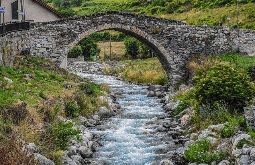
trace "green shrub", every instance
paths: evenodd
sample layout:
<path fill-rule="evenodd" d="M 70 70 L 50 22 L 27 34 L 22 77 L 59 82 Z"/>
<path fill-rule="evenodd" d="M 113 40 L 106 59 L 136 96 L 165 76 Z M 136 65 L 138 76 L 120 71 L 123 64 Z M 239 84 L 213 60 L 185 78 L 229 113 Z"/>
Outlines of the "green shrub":
<path fill-rule="evenodd" d="M 136 59 L 139 53 L 139 44 L 138 40 L 137 40 L 133 38 L 129 37 L 130 38 L 125 39 L 124 44 L 125 44 L 126 54 L 129 55 L 134 59 Z"/>
<path fill-rule="evenodd" d="M 182 112 L 187 108 L 189 107 L 188 103 L 186 102 L 181 101 L 178 105 L 173 111 L 171 114 L 171 115 L 176 116 L 180 114 Z"/>
<path fill-rule="evenodd" d="M 76 101 L 72 100 L 73 101 L 69 101 L 65 103 L 65 112 L 66 116 L 71 117 L 78 117 L 80 114 L 80 108 Z"/>
<path fill-rule="evenodd" d="M 90 95 L 96 95 L 100 94 L 102 90 L 101 91 L 101 86 L 97 84 L 90 82 L 84 82 L 86 83 L 82 83 L 80 86 L 80 88 L 83 92 L 84 91 L 85 94 Z"/>
<path fill-rule="evenodd" d="M 82 51 L 83 53 L 81 46 L 79 45 L 75 46 L 68 52 L 68 58 L 76 58 L 80 56 L 82 56 Z"/>
<path fill-rule="evenodd" d="M 78 104 L 80 108 L 80 114 L 83 116 L 90 116 L 90 115 L 95 113 L 98 109 L 99 105 L 98 106 L 98 102 L 99 104 L 97 96 L 93 95 L 89 96 L 87 95 L 83 92 L 79 92 L 79 94 L 78 92 L 76 96 L 75 100 L 76 99 Z"/>
<path fill-rule="evenodd" d="M 254 142 L 249 141 L 245 139 L 243 139 L 239 141 L 236 147 L 239 149 L 242 149 L 244 145 L 254 146 Z"/>
<path fill-rule="evenodd" d="M 220 134 L 222 138 L 229 138 L 233 136 L 235 132 L 235 127 L 229 124 L 228 124 L 224 125 L 224 127 L 220 130 Z"/>
<path fill-rule="evenodd" d="M 50 125 L 49 130 L 51 136 L 54 144 L 56 145 L 56 147 L 60 149 L 65 150 L 67 146 L 70 141 L 70 140 L 74 139 L 78 139 L 79 141 L 80 135 L 80 131 L 76 129 L 73 128 L 74 126 L 72 122 L 59 122 L 61 123 L 56 123 L 52 125 Z"/>
<path fill-rule="evenodd" d="M 91 60 L 99 54 L 100 50 L 101 49 L 98 49 L 97 45 L 94 40 L 93 40 L 89 37 L 87 38 L 85 38 L 80 41 L 80 43 L 79 43 L 82 49 L 84 58 L 87 60 Z"/>
<path fill-rule="evenodd" d="M 215 104 L 223 104 L 227 106 L 231 110 L 235 109 L 240 110 L 249 102 L 253 99 L 255 95 L 255 91 L 254 84 L 250 79 L 249 75 L 245 71 L 234 66 L 228 63 L 220 63 L 213 65 L 208 68 L 204 67 L 197 69 L 196 75 L 193 79 L 195 85 L 193 91 L 192 89 L 194 99 L 197 100 L 199 105 L 202 106 L 204 105 L 213 108 Z"/>
<path fill-rule="evenodd" d="M 218 161 L 217 162 L 225 158 L 226 156 L 226 152 L 220 151 L 211 151 L 213 150 L 212 146 L 209 141 L 209 140 L 204 139 L 202 140 L 197 141 L 189 146 L 188 150 L 186 150 L 184 156 L 185 154 L 185 159 L 189 161 L 190 162 L 204 163 L 208 163 L 208 164 L 214 161 Z"/>

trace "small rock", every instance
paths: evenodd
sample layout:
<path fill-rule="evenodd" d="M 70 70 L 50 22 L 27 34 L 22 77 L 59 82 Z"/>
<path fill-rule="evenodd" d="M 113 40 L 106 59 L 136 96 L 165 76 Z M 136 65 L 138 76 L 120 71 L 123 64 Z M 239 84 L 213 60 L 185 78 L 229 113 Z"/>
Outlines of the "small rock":
<path fill-rule="evenodd" d="M 230 165 L 230 162 L 228 160 L 224 160 L 222 161 L 217 165 Z"/>
<path fill-rule="evenodd" d="M 62 157 L 62 164 L 65 165 L 77 165 L 74 160 L 73 160 L 67 156 L 63 156 L 65 157 Z"/>
<path fill-rule="evenodd" d="M 247 155 L 242 155 L 239 160 L 237 160 L 238 165 L 248 165 L 249 163 L 249 156 Z"/>
<path fill-rule="evenodd" d="M 198 134 L 196 133 L 192 133 L 190 136 L 190 140 L 196 140 L 198 138 Z"/>
<path fill-rule="evenodd" d="M 44 156 L 40 154 L 36 153 L 34 155 L 36 160 L 37 160 L 39 165 L 55 165 L 55 164 L 52 160 L 48 159 Z"/>
<path fill-rule="evenodd" d="M 93 153 L 92 152 L 90 149 L 84 146 L 80 146 L 82 147 L 79 147 L 78 152 L 81 156 L 83 158 L 87 158 L 91 157 Z"/>
<path fill-rule="evenodd" d="M 242 154 L 246 155 L 250 155 L 251 147 L 243 147 L 242 150 Z"/>
<path fill-rule="evenodd" d="M 175 109 L 177 107 L 178 103 L 172 102 L 170 102 L 164 106 L 164 109 L 167 111 L 171 111 Z"/>
<path fill-rule="evenodd" d="M 251 141 L 251 139 L 250 135 L 246 134 L 239 134 L 232 139 L 233 145 L 232 149 L 236 149 L 236 147 L 241 140 L 244 140 Z"/>
<path fill-rule="evenodd" d="M 218 132 L 224 127 L 224 124 L 219 124 L 217 125 L 210 125 L 208 128 L 208 130 Z"/>
<path fill-rule="evenodd" d="M 65 89 L 71 89 L 72 87 L 72 85 L 67 83 L 66 83 L 63 85 Z"/>
<path fill-rule="evenodd" d="M 98 142 L 93 142 L 91 148 L 91 149 L 93 152 L 97 150 L 100 146 Z"/>
<path fill-rule="evenodd" d="M 100 107 L 98 111 L 98 115 L 103 118 L 107 118 L 113 116 L 113 112 L 112 112 L 105 107 Z"/>
<path fill-rule="evenodd" d="M 77 154 L 77 147 L 75 146 L 70 146 L 69 148 L 68 146 L 68 151 L 67 155 L 70 157 Z"/>
<path fill-rule="evenodd" d="M 191 116 L 190 118 L 190 115 L 186 115 L 188 114 L 184 115 L 183 115 L 180 120 L 181 120 L 181 125 L 184 126 L 188 124 L 190 120 Z"/>
<path fill-rule="evenodd" d="M 4 80 L 7 81 L 8 84 L 13 84 L 13 80 L 9 79 L 11 78 L 4 77 Z"/>
<path fill-rule="evenodd" d="M 78 165 L 82 165 L 82 164 L 84 161 L 82 157 L 78 155 L 74 155 L 70 157 L 72 158 L 71 159 Z"/>
<path fill-rule="evenodd" d="M 160 165 L 174 165 L 174 163 L 170 160 L 164 159 L 166 160 L 162 160 L 159 164 Z"/>
<path fill-rule="evenodd" d="M 149 91 L 147 95 L 147 97 L 155 97 L 155 92 L 153 91 Z"/>
<path fill-rule="evenodd" d="M 29 143 L 26 147 L 28 151 L 28 152 L 33 153 L 38 153 L 39 151 L 37 147 L 34 143 Z"/>
<path fill-rule="evenodd" d="M 238 157 L 242 154 L 242 150 L 240 149 L 234 149 L 236 150 L 232 150 L 232 154 L 234 157 Z"/>
<path fill-rule="evenodd" d="M 255 148 L 252 148 L 250 151 L 250 156 L 252 160 L 255 160 Z"/>

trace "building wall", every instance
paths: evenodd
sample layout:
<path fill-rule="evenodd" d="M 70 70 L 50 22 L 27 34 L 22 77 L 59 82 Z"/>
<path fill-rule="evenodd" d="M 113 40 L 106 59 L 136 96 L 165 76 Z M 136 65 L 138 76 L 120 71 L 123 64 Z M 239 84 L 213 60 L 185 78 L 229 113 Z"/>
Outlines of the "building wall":
<path fill-rule="evenodd" d="M 26 20 L 34 20 L 36 22 L 45 22 L 54 21 L 60 19 L 57 15 L 51 12 L 47 9 L 39 4 L 31 0 L 25 0 L 25 5 Z"/>
<path fill-rule="evenodd" d="M 26 20 L 32 20 L 35 22 L 45 22 L 54 21 L 60 19 L 57 15 L 53 13 L 44 7 L 37 3 L 32 0 L 24 0 L 24 5 L 26 16 Z M 16 0 L 2 0 L 2 7 L 3 5 L 6 9 L 5 18 L 5 22 L 8 22 L 13 21 L 12 18 L 12 14 L 11 3 L 15 1 Z M 22 19 L 20 15 L 19 18 L 20 21 Z M 19 10 L 21 7 L 19 2 L 19 4 Z"/>

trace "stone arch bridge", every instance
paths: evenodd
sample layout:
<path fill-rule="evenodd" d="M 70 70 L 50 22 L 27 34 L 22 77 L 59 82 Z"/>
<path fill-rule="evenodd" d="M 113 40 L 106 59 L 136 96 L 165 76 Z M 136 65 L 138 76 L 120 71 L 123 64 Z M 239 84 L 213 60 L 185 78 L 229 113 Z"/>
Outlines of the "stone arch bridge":
<path fill-rule="evenodd" d="M 159 59 L 167 73 L 169 78 L 170 84 L 177 85 L 184 79 L 186 70 L 185 67 L 186 62 L 195 55 L 219 54 L 229 52 L 233 52 L 237 50 L 250 55 L 255 54 L 255 31 L 247 30 L 231 30 L 221 27 L 191 26 L 187 25 L 183 22 L 152 17 L 141 15 L 119 12 L 106 12 L 95 14 L 88 16 L 70 18 L 52 22 L 42 23 L 38 23 L 32 24 L 31 30 L 10 33 L 1 38 L 0 43 L 1 52 L 0 53 L 0 63 L 11 66 L 15 55 L 24 48 L 29 48 L 32 55 L 37 55 L 49 58 L 55 61 L 62 67 L 66 67 L 67 63 L 66 55 L 68 51 L 84 37 L 98 31 L 107 30 L 111 29 L 123 32 L 133 36 L 150 46 L 158 55 Z"/>

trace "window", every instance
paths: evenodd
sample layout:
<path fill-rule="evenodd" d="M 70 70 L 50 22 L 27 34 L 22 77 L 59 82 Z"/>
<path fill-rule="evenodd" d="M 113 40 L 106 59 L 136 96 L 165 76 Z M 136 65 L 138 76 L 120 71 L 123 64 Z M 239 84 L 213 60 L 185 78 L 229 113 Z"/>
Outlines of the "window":
<path fill-rule="evenodd" d="M 12 19 L 14 20 L 18 20 L 18 0 L 17 0 L 11 4 L 12 10 Z"/>

